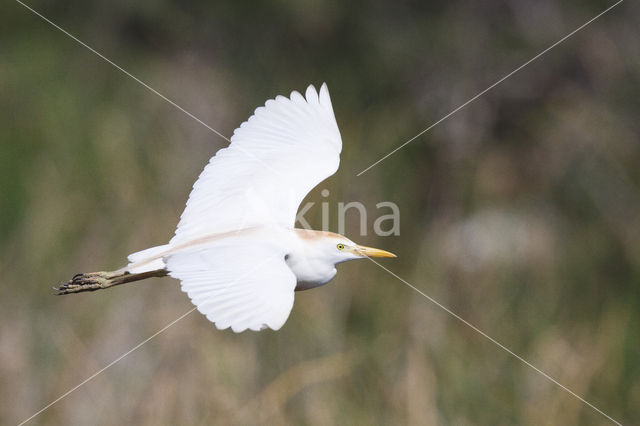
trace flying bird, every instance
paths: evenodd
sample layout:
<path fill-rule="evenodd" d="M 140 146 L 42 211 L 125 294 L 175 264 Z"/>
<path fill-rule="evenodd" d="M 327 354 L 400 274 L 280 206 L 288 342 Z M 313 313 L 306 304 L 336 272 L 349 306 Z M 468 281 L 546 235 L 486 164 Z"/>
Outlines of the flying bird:
<path fill-rule="evenodd" d="M 289 97 L 279 96 L 269 100 L 234 132 L 229 146 L 220 150 L 212 157 L 194 185 L 173 237 L 167 244 L 142 250 L 128 256 L 128 265 L 115 271 L 78 274 L 55 289 L 59 295 L 98 290 L 148 278 L 168 275 L 181 281 L 181 287 L 201 313 L 220 329 L 231 328 L 235 333 L 246 330 L 281 329 L 292 309 L 295 291 L 305 290 L 326 284 L 337 274 L 336 265 L 345 261 L 370 257 L 397 257 L 388 251 L 358 245 L 340 234 L 295 228 L 294 223 L 299 205 L 312 188 L 337 171 L 342 144 L 327 85 L 323 84 L 318 92 L 313 85 L 308 86 L 305 96 L 294 90 Z"/>

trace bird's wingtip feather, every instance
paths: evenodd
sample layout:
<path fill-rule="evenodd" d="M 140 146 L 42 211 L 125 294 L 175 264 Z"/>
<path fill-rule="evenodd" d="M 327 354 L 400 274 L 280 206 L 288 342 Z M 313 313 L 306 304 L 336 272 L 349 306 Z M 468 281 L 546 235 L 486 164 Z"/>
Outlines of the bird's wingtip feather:
<path fill-rule="evenodd" d="M 310 84 L 307 88 L 305 93 L 306 97 L 308 103 L 314 104 L 318 104 L 319 102 L 318 93 L 315 88 L 313 84 Z"/>
<path fill-rule="evenodd" d="M 319 100 L 320 104 L 326 107 L 331 110 L 331 111 L 333 115 L 333 110 L 330 97 L 329 91 L 326 82 L 324 82 L 321 87 L 320 89 L 319 96 Z"/>

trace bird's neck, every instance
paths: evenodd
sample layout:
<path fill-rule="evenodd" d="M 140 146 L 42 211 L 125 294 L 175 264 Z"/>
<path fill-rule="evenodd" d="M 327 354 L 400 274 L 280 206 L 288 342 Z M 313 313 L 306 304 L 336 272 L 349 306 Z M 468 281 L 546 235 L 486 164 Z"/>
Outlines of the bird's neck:
<path fill-rule="evenodd" d="M 299 229 L 294 229 L 294 244 L 292 244 L 292 249 L 285 259 L 287 263 L 296 276 L 298 284 L 295 290 L 304 290 L 316 287 L 325 284 L 335 276 L 336 272 L 335 265 L 332 259 L 328 258 L 325 251 L 320 249 L 318 245 L 319 241 L 330 235 L 336 235 L 327 232 Z"/>

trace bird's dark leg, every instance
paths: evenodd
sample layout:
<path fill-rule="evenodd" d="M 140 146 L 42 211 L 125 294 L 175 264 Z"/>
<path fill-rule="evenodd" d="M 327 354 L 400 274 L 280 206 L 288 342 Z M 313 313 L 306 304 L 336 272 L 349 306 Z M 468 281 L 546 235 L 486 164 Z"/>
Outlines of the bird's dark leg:
<path fill-rule="evenodd" d="M 159 269 L 157 270 L 140 273 L 131 273 L 124 271 L 113 271 L 109 272 L 103 271 L 87 273 L 80 273 L 75 275 L 71 280 L 61 283 L 59 287 L 54 287 L 57 295 L 62 295 L 90 291 L 94 291 L 109 288 L 118 285 L 141 280 L 152 277 L 160 277 L 168 275 L 166 269 Z"/>

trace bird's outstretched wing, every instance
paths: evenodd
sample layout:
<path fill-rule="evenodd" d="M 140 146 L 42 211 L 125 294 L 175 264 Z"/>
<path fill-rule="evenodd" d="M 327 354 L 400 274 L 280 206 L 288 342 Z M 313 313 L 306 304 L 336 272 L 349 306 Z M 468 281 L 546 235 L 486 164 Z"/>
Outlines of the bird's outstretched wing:
<path fill-rule="evenodd" d="M 276 330 L 282 327 L 289 315 L 293 305 L 296 277 L 285 262 L 285 251 L 283 247 L 255 236 L 242 234 L 236 237 L 224 238 L 204 247 L 199 247 L 182 251 L 167 257 L 165 261 L 170 275 L 181 280 L 181 288 L 190 298 L 199 311 L 203 314 L 220 329 L 231 327 L 234 332 L 240 332 L 248 329 L 257 331 L 267 327 Z"/>
<path fill-rule="evenodd" d="M 254 114 L 234 132 L 229 147 L 219 150 L 202 172 L 193 188 L 171 244 L 182 243 L 206 235 L 267 224 L 278 224 L 293 228 L 298 207 L 308 192 L 319 183 L 337 170 L 342 143 L 326 84 L 322 84 L 319 94 L 313 86 L 307 88 L 305 97 L 294 91 L 289 98 L 278 96 L 255 110 Z"/>

